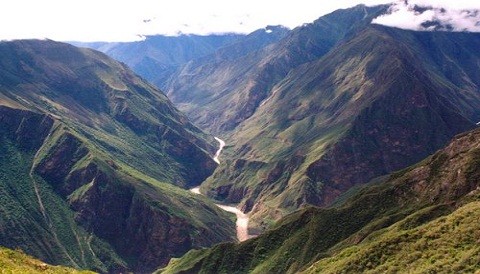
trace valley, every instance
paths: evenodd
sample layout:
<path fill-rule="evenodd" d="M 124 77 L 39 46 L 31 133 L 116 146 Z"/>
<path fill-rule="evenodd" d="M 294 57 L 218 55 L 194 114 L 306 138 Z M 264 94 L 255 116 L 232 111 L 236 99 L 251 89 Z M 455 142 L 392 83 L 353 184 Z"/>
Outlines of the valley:
<path fill-rule="evenodd" d="M 306 205 L 329 206 L 343 193 L 356 186 L 416 163 L 442 147 L 455 135 L 474 128 L 480 116 L 479 78 L 477 73 L 480 41 L 477 33 L 459 32 L 415 32 L 372 24 L 372 20 L 388 10 L 388 5 L 372 6 L 359 5 L 348 9 L 338 10 L 288 32 L 278 27 L 263 28 L 229 43 L 223 44 L 211 52 L 179 64 L 175 70 L 169 70 L 169 76 L 155 83 L 195 124 L 207 132 L 224 137 L 229 146 L 224 152 L 223 163 L 201 184 L 207 196 L 226 204 L 239 204 L 251 217 L 250 224 L 252 231 L 261 232 L 270 227 L 281 218 Z M 247 42 L 258 41 L 257 47 L 247 47 Z"/>
<path fill-rule="evenodd" d="M 248 215 L 244 213 L 235 206 L 231 206 L 219 204 L 215 204 L 220 208 L 228 212 L 236 214 L 236 230 L 237 240 L 241 242 L 253 237 L 255 235 L 250 235 L 248 231 L 248 227 L 249 219 Z M 219 147 L 213 159 L 220 165 L 219 157 L 225 145 L 225 142 L 217 137 L 214 138 L 219 142 Z M 200 187 L 196 187 L 189 190 L 192 192 L 199 195 L 203 195 L 200 191 Z"/>
<path fill-rule="evenodd" d="M 216 204 L 218 207 L 228 212 L 234 213 L 236 216 L 236 230 L 237 240 L 240 242 L 247 240 L 251 238 L 255 236 L 248 234 L 248 229 L 249 217 L 235 206 L 230 206 L 218 204 Z M 200 195 L 202 195 L 200 191 L 200 187 L 196 187 L 189 190 L 192 191 L 190 192 Z"/>
<path fill-rule="evenodd" d="M 480 32 L 459 30 L 444 22 L 426 21 L 416 30 L 375 23 L 398 12 L 402 5 L 415 16 L 437 15 L 435 21 L 447 16 L 449 10 L 403 2 L 372 6 L 361 4 L 329 13 L 292 29 L 273 24 L 246 34 L 235 33 L 148 35 L 132 42 L 57 42 L 49 39 L 0 41 L 0 267 L 19 272 L 75 273 L 79 271 L 103 273 L 391 273 L 405 271 L 415 273 L 475 273 L 480 271 L 480 127 Z M 469 21 L 480 14 L 479 10 L 463 10 Z"/>

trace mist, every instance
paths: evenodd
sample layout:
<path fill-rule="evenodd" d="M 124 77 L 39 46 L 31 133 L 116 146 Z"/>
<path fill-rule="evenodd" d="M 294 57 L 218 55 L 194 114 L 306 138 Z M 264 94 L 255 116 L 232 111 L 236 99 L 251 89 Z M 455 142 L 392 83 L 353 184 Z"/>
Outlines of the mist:
<path fill-rule="evenodd" d="M 424 31 L 443 31 L 466 32 L 480 32 L 480 3 L 471 3 L 474 1 L 460 1 L 453 3 L 449 2 L 416 0 L 408 1 L 397 1 L 389 8 L 389 13 L 375 18 L 372 23 L 393 27 L 411 30 Z"/>

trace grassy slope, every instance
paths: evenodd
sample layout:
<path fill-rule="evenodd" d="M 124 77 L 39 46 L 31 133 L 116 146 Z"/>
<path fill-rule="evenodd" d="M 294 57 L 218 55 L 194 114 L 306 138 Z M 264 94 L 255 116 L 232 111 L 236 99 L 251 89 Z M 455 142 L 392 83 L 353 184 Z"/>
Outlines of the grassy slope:
<path fill-rule="evenodd" d="M 364 6 L 358 6 L 352 9 L 337 11 L 321 18 L 312 23 L 298 28 L 288 33 L 283 39 L 242 56 L 236 56 L 236 48 L 232 47 L 232 55 L 237 58 L 228 58 L 216 55 L 198 60 L 194 60 L 183 67 L 172 77 L 172 81 L 166 89 L 168 95 L 197 125 L 215 134 L 225 135 L 233 130 L 243 121 L 252 115 L 263 101 L 275 90 L 271 89 L 286 76 L 290 70 L 304 63 L 317 59 L 326 53 L 353 28 L 363 24 L 385 7 L 368 8 Z"/>
<path fill-rule="evenodd" d="M 106 271 L 110 267 L 114 265 L 125 265 L 105 242 L 91 235 L 74 222 L 74 213 L 69 208 L 67 202 L 57 195 L 52 188 L 40 177 L 36 176 L 32 179 L 30 172 L 33 162 L 33 152 L 20 148 L 2 135 L 2 148 L 0 152 L 1 195 L 3 203 L 1 207 L 2 217 L 0 221 L 2 229 L 0 236 L 2 240 L 2 244 L 11 247 L 19 248 L 48 262 L 83 268 L 88 268 Z M 35 193 L 34 185 L 36 183 L 44 211 L 40 210 L 39 200 Z"/>
<path fill-rule="evenodd" d="M 236 144 L 230 150 L 230 157 L 237 160 L 226 160 L 203 187 L 212 197 L 244 203 L 247 209 L 253 209 L 254 221 L 261 222 L 268 216 L 274 219 L 305 204 L 326 205 L 354 184 L 366 182 L 372 178 L 402 168 L 427 156 L 446 143 L 455 134 L 472 128 L 479 116 L 478 109 L 480 102 L 478 91 L 479 82 L 474 69 L 479 59 L 478 53 L 472 50 L 472 44 L 479 45 L 478 35 L 468 34 L 417 33 L 374 26 L 362 30 L 343 42 L 322 58 L 292 70 L 284 80 L 274 87 L 275 92 L 252 116 L 241 124 L 233 137 Z M 459 80 L 451 75 L 454 66 L 463 76 Z M 424 72 L 414 75 L 409 72 L 415 70 Z M 253 162 L 263 162 L 255 166 Z M 238 193 L 244 193 L 242 198 Z"/>
<path fill-rule="evenodd" d="M 1 147 L 0 180 L 2 200 L 9 201 L 0 206 L 1 243 L 10 247 L 20 247 L 26 252 L 48 262 L 104 271 L 119 271 L 136 268 L 147 271 L 165 263 L 170 256 L 180 256 L 193 246 L 204 247 L 219 241 L 234 239 L 234 225 L 229 215 L 219 209 L 205 198 L 196 196 L 171 184 L 185 186 L 198 183 L 216 167 L 210 155 L 215 149 L 213 139 L 196 128 L 170 104 L 165 95 L 144 82 L 125 67 L 100 53 L 50 41 L 17 41 L 0 44 L 1 83 L 0 98 Z"/>
<path fill-rule="evenodd" d="M 373 252 L 370 264 L 367 250 L 362 249 L 372 243 L 381 245 L 383 239 L 398 239 L 398 244 L 407 246 L 411 238 L 404 235 L 434 235 L 438 226 L 427 224 L 432 221 L 440 223 L 444 220 L 457 220 L 465 211 L 478 206 L 479 196 L 480 168 L 480 129 L 456 137 L 446 148 L 416 165 L 383 179 L 383 183 L 361 188 L 338 207 L 322 209 L 312 207 L 301 210 L 282 219 L 275 227 L 256 238 L 239 244 L 222 244 L 210 249 L 191 252 L 179 260 L 175 260 L 165 269 L 165 273 L 177 273 L 185 270 L 203 273 L 218 272 L 253 273 L 294 273 L 307 268 L 320 259 L 336 261 L 344 257 L 334 257 L 339 253 L 351 258 L 360 258 L 366 268 L 378 266 L 379 258 Z M 466 235 L 465 241 L 472 252 L 476 252 L 476 239 Z M 464 260 L 465 268 L 478 268 L 478 261 Z M 468 229 L 468 222 L 478 221 L 478 217 L 467 218 L 460 229 Z M 350 247 L 366 256 L 357 257 L 347 251 Z M 449 260 L 438 260 L 438 267 L 449 267 Z M 462 206 L 474 202 L 450 217 L 443 218 Z M 393 254 L 388 265 L 393 265 L 397 262 Z M 436 253 L 429 258 L 441 257 L 443 254 Z M 398 230 L 399 227 L 412 233 L 408 234 Z M 427 252 L 436 251 L 424 245 Z M 424 227 L 436 229 L 427 232 Z M 472 229 L 471 236 L 475 236 L 477 232 Z M 448 229 L 444 233 L 456 232 Z M 459 242 L 457 248 L 461 248 L 462 242 Z"/>
<path fill-rule="evenodd" d="M 23 252 L 16 250 L 11 250 L 6 248 L 0 247 L 0 268 L 3 273 L 30 273 L 34 274 L 39 273 L 54 274 L 58 273 L 59 274 L 90 273 L 94 273 L 89 271 L 80 271 L 70 268 L 58 266 L 54 266 L 46 264 L 23 253 Z"/>
<path fill-rule="evenodd" d="M 406 271 L 413 273 L 450 273 L 454 272 L 473 273 L 480 270 L 480 248 L 478 244 L 480 237 L 480 201 L 469 203 L 459 208 L 450 214 L 419 226 L 414 225 L 421 217 L 421 212 L 408 217 L 404 220 L 370 237 L 360 244 L 346 249 L 329 258 L 321 260 L 305 271 L 305 273 L 343 273 L 347 272 L 378 273 Z"/>

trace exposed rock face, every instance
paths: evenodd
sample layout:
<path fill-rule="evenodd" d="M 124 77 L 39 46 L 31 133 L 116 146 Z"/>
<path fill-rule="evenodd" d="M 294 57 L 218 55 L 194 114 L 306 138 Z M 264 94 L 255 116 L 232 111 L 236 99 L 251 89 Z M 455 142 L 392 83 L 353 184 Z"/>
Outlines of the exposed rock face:
<path fill-rule="evenodd" d="M 38 149 L 52 128 L 54 122 L 52 118 L 47 115 L 36 113 L 26 110 L 15 109 L 0 105 L 0 122 L 2 125 L 2 131 L 8 134 L 26 150 Z"/>
<path fill-rule="evenodd" d="M 216 242 L 218 237 L 229 230 L 234 231 L 233 223 L 216 223 L 211 225 L 216 231 L 197 227 L 187 219 L 175 214 L 172 210 L 179 210 L 173 208 L 161 197 L 156 194 L 159 190 L 140 180 L 118 172 L 118 166 L 112 161 L 102 161 L 94 156 L 82 141 L 70 132 L 64 132 L 60 126 L 53 130 L 54 120 L 48 116 L 27 111 L 8 108 L 1 106 L 0 111 L 0 121 L 3 125 L 2 132 L 6 132 L 24 151 L 37 151 L 43 143 L 45 151 L 39 152 L 46 155 L 37 164 L 34 171 L 54 188 L 70 205 L 75 214 L 75 220 L 83 229 L 112 246 L 113 250 L 128 263 L 128 267 L 116 264 L 109 265 L 109 271 L 124 271 L 129 269 L 141 272 L 148 272 L 168 262 L 171 257 L 179 257 L 192 248 L 208 246 Z M 54 263 L 55 259 L 39 254 L 35 254 Z M 1 240 L 3 244 L 10 246 L 10 244 Z M 99 260 L 112 260 L 107 257 Z M 203 210 L 201 205 L 198 214 Z"/>
<path fill-rule="evenodd" d="M 463 116 L 459 110 L 449 102 L 436 94 L 435 90 L 428 88 L 432 84 L 426 79 L 420 79 L 409 85 L 404 82 L 404 89 L 398 91 L 399 96 L 386 97 L 379 99 L 361 113 L 355 120 L 352 127 L 339 142 L 333 145 L 321 159 L 308 166 L 307 175 L 314 181 L 325 182 L 325 188 L 319 205 L 329 205 L 340 194 L 357 184 L 367 182 L 374 178 L 403 168 L 411 163 L 417 162 L 434 152 L 456 134 L 474 128 L 474 123 Z"/>
<path fill-rule="evenodd" d="M 468 251 L 463 255 L 470 258 L 470 254 L 477 252 L 478 240 L 478 231 L 467 229 L 473 226 L 478 226 L 477 218 L 466 218 L 467 214 L 448 224 L 447 219 L 466 206 L 473 205 L 478 208 L 480 197 L 480 130 L 478 129 L 454 137 L 448 146 L 419 163 L 404 170 L 392 174 L 383 179 L 381 183 L 371 184 L 353 193 L 335 208 L 321 208 L 309 207 L 291 214 L 284 218 L 272 229 L 254 239 L 237 244 L 221 244 L 209 249 L 193 252 L 169 265 L 162 273 L 215 272 L 227 272 L 234 271 L 242 273 L 256 272 L 289 273 L 303 272 L 319 260 L 332 271 L 364 271 L 372 269 L 379 269 L 387 263 L 405 263 L 405 259 L 394 256 L 402 252 L 410 254 L 412 250 L 407 248 L 409 243 L 425 243 L 418 246 L 421 256 L 413 260 L 408 258 L 406 263 L 434 258 L 445 252 L 430 248 L 432 243 L 437 242 L 441 235 L 437 229 L 446 232 L 452 230 L 453 242 L 447 242 L 451 251 L 457 247 L 459 252 L 463 252 L 468 245 Z M 478 268 L 478 260 L 465 260 L 461 256 L 454 259 L 457 264 L 472 269 Z M 424 264 L 439 269 L 453 269 L 452 264 L 443 261 L 433 266 L 431 262 Z M 337 261 L 353 255 L 353 263 L 341 265 Z M 458 233 L 452 229 L 463 225 L 462 236 L 457 238 Z M 362 265 L 354 264 L 360 254 L 365 257 Z M 380 239 L 381 243 L 372 248 L 368 245 Z M 324 268 L 319 268 L 311 273 L 323 272 Z M 431 252 L 426 259 L 424 249 Z M 379 248 L 382 252 L 376 255 Z"/>
<path fill-rule="evenodd" d="M 179 257 L 190 249 L 210 246 L 217 242 L 235 240 L 235 225 L 228 215 L 205 198 L 198 197 L 181 188 L 196 185 L 211 174 L 217 165 L 211 158 L 216 149 L 216 140 L 191 124 L 168 100 L 162 93 L 135 75 L 123 65 L 97 52 L 51 41 L 16 41 L 0 43 L 0 142 L 0 199 L 7 202 L 0 204 L 0 244 L 13 248 L 17 247 L 49 263 L 92 269 L 101 272 L 149 272 L 166 264 L 171 257 Z"/>
<path fill-rule="evenodd" d="M 272 88 L 272 94 L 257 109 L 252 116 L 240 124 L 231 135 L 233 146 L 231 155 L 237 159 L 225 162 L 203 186 L 209 195 L 229 202 L 238 201 L 238 192 L 244 193 L 244 198 L 240 201 L 251 211 L 252 225 L 260 222 L 259 227 L 269 226 L 267 219 L 276 219 L 307 204 L 328 206 L 340 195 L 355 185 L 366 183 L 374 178 L 405 167 L 435 152 L 456 134 L 474 128 L 480 116 L 480 79 L 475 72 L 478 68 L 480 57 L 473 45 L 480 46 L 480 35 L 472 33 L 413 32 L 371 25 L 351 30 L 349 34 L 322 57 L 292 69 L 283 80 Z M 258 167 L 250 164 L 235 165 L 242 162 L 247 163 L 262 162 Z"/>

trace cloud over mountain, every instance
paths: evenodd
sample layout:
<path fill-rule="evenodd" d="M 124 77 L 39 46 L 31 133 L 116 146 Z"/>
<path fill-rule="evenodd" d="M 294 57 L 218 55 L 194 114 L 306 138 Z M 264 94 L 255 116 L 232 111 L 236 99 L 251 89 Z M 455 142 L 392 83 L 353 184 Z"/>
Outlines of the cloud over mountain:
<path fill-rule="evenodd" d="M 480 32 L 480 3 L 472 1 L 459 1 L 454 3 L 445 1 L 403 0 L 405 1 L 398 1 L 391 6 L 389 13 L 376 18 L 371 22 L 378 24 L 405 29 L 424 31 L 452 31 L 461 32 L 465 31 L 470 32 Z"/>

